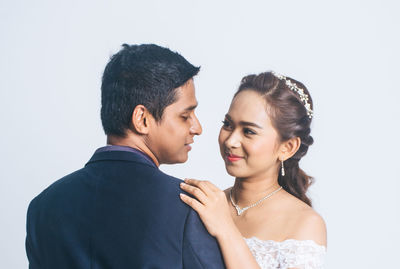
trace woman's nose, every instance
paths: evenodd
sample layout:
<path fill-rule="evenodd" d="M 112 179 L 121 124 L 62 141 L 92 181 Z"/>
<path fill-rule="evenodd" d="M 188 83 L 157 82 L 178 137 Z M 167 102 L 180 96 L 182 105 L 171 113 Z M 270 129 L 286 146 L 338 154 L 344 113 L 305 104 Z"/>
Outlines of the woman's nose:
<path fill-rule="evenodd" d="M 239 134 L 236 132 L 234 131 L 230 133 L 230 134 L 225 141 L 225 145 L 229 148 L 236 148 L 240 147 L 241 143 L 241 139 Z"/>

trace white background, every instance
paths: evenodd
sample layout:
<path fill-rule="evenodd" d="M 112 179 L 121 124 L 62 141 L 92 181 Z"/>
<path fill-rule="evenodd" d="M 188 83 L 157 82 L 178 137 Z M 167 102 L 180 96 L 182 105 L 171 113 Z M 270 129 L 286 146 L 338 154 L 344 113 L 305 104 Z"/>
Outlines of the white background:
<path fill-rule="evenodd" d="M 328 247 L 327 268 L 397 268 L 400 236 L 399 159 L 399 145 L 400 25 L 398 1 L 347 1 L 343 0 L 329 1 L 137 1 L 42 1 L 4 1 L 0 2 L 0 165 L 0 268 L 27 268 L 27 261 L 24 248 L 26 211 L 29 201 L 55 180 L 83 166 L 97 147 L 103 146 L 105 142 L 100 120 L 100 81 L 103 70 L 110 56 L 119 50 L 122 43 L 156 43 L 178 51 L 191 62 L 202 67 L 200 74 L 195 80 L 199 103 L 198 116 L 203 126 L 203 135 L 197 138 L 187 164 L 160 167 L 165 171 L 179 177 L 189 177 L 212 180 L 221 188 L 229 187 L 234 180 L 226 173 L 218 151 L 217 138 L 221 122 L 241 78 L 246 74 L 274 70 L 302 81 L 309 88 L 315 103 L 315 115 L 312 132 L 315 142 L 301 164 L 304 170 L 315 177 L 316 182 L 310 190 L 316 210 L 326 219 L 328 230 Z"/>

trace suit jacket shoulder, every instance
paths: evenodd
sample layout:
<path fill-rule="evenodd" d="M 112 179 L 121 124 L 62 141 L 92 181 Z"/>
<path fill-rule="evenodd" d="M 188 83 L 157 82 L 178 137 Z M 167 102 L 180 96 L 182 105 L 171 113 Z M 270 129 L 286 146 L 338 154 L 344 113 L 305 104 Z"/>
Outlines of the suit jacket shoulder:
<path fill-rule="evenodd" d="M 26 247 L 31 269 L 42 268 L 183 268 L 185 264 L 190 264 L 184 268 L 222 268 L 220 267 L 208 267 L 204 261 L 209 257 L 208 250 L 220 254 L 215 241 L 205 230 L 196 213 L 181 201 L 179 197 L 181 180 L 164 173 L 157 168 L 143 161 L 140 156 L 127 152 L 104 152 L 104 154 L 95 154 L 85 167 L 60 179 L 48 187 L 31 202 L 28 210 Z M 191 253 L 186 250 L 190 245 Z M 199 262 L 195 263 L 196 258 Z"/>

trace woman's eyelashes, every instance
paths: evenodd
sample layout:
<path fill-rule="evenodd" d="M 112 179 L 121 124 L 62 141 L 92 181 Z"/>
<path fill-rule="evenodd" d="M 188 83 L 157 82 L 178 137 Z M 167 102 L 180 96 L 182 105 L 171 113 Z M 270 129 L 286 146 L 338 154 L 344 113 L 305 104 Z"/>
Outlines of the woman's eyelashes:
<path fill-rule="evenodd" d="M 257 133 L 252 130 L 248 128 L 243 128 L 243 131 L 245 135 L 254 135 Z"/>
<path fill-rule="evenodd" d="M 223 125 L 222 127 L 227 130 L 233 130 L 233 126 L 231 122 L 226 119 L 222 121 Z M 255 131 L 249 128 L 245 127 L 243 127 L 242 132 L 243 130 L 243 134 L 247 136 L 252 135 L 258 134 Z"/>
<path fill-rule="evenodd" d="M 231 125 L 229 121 L 225 119 L 221 122 L 223 123 L 223 128 L 227 129 L 231 128 Z"/>

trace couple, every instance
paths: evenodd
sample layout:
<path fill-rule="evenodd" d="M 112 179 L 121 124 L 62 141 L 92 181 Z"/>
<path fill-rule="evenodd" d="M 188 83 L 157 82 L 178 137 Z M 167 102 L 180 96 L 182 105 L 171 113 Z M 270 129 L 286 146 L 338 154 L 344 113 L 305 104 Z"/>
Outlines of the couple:
<path fill-rule="evenodd" d="M 292 79 L 270 72 L 244 77 L 223 122 L 219 137 L 220 148 L 228 173 L 236 178 L 234 186 L 224 192 L 209 182 L 190 179 L 183 181 L 165 174 L 158 169 L 159 164 L 182 163 L 186 161 L 195 135 L 201 135 L 202 128 L 195 114 L 197 104 L 193 79 L 199 70 L 177 53 L 155 45 L 123 45 L 122 49 L 110 59 L 103 74 L 101 90 L 101 118 L 108 145 L 97 150 L 85 167 L 55 182 L 32 200 L 28 208 L 26 247 L 30 268 L 60 269 L 149 268 L 322 268 L 322 260 L 325 254 L 326 236 L 325 225 L 322 219 L 312 208 L 306 192 L 311 180 L 298 166 L 299 161 L 306 153 L 313 140 L 310 135 L 310 125 L 313 114 L 311 97 L 304 85 Z"/>

